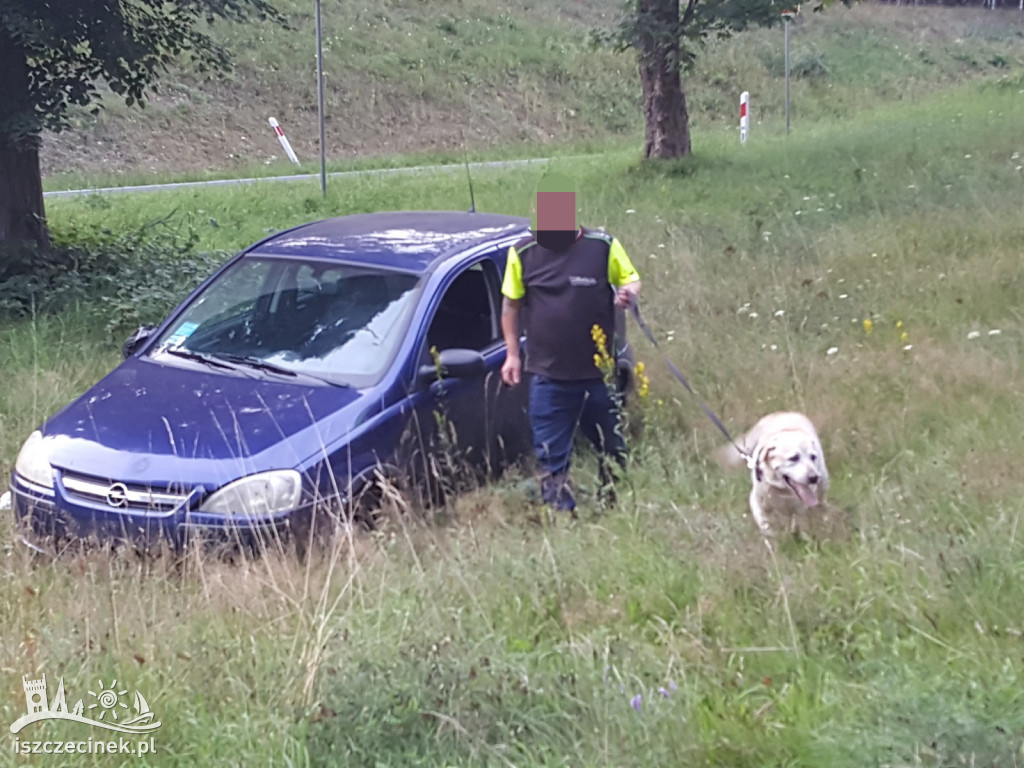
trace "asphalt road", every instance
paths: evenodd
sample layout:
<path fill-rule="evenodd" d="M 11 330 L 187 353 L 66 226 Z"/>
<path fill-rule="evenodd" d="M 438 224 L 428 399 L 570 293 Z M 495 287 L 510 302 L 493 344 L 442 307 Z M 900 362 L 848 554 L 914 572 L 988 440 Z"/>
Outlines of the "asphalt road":
<path fill-rule="evenodd" d="M 101 194 L 110 194 L 164 191 L 194 187 L 241 185 L 268 182 L 290 182 L 318 180 L 321 174 L 292 175 L 200 181 L 114 187 L 51 191 L 43 193 L 45 198 L 51 198 Z M 466 163 L 454 163 L 379 169 L 358 170 L 328 173 L 327 179 L 337 179 L 356 176 L 427 173 L 465 171 Z M 553 158 L 531 158 L 515 160 L 472 162 L 468 164 L 470 169 L 505 168 L 547 163 Z M 568 156 L 559 159 L 578 159 L 584 156 Z"/>

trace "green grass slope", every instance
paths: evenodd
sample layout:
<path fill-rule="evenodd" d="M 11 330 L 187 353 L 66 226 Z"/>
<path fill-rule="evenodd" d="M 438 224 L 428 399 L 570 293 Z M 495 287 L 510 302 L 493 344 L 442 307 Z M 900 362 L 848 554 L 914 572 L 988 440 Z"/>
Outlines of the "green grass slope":
<path fill-rule="evenodd" d="M 476 157 L 545 154 L 562 147 L 586 148 L 627 137 L 639 150 L 643 126 L 639 82 L 633 54 L 592 47 L 589 33 L 614 25 L 621 5 L 615 0 L 561 3 L 537 0 L 512 5 L 473 0 L 434 0 L 429 3 L 386 2 L 369 5 L 355 0 L 323 0 L 327 157 L 332 166 L 395 162 L 394 155 L 458 157 L 464 148 Z M 76 112 L 72 131 L 46 137 L 42 157 L 48 187 L 136 182 L 154 177 L 196 178 L 227 173 L 293 172 L 266 119 L 278 117 L 307 172 L 315 170 L 319 159 L 313 2 L 278 0 L 293 29 L 264 25 L 218 26 L 214 34 L 235 52 L 236 69 L 224 79 L 209 79 L 181 66 L 161 79 L 159 92 L 145 109 L 127 109 L 111 96 L 98 117 Z M 912 101 L 933 90 L 976 77 L 994 76 L 1020 63 L 1023 23 L 1017 12 L 865 5 L 803 16 L 792 25 L 791 45 L 793 118 L 797 127 L 820 117 L 841 118 L 888 100 Z M 783 32 L 776 27 L 713 43 L 685 82 L 694 126 L 736 132 L 739 93 L 751 91 L 754 122 L 769 120 L 777 126 L 784 109 Z"/>

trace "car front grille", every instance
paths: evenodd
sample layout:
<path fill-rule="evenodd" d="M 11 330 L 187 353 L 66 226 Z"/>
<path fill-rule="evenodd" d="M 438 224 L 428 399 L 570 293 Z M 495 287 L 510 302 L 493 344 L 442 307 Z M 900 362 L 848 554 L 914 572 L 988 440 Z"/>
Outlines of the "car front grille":
<path fill-rule="evenodd" d="M 69 498 L 80 502 L 105 505 L 115 511 L 137 513 L 165 513 L 173 511 L 185 502 L 190 494 L 180 487 L 160 488 L 134 484 L 130 484 L 77 474 L 64 472 L 61 479 L 64 488 Z"/>

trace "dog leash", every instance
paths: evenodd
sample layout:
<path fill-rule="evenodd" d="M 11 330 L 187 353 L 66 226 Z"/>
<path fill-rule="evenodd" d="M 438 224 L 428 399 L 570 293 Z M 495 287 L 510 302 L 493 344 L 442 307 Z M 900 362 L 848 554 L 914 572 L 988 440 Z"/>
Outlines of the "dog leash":
<path fill-rule="evenodd" d="M 746 462 L 749 468 L 753 468 L 755 461 L 753 456 L 744 450 L 738 445 L 716 413 L 708 407 L 693 388 L 680 370 L 662 350 L 652 332 L 640 314 L 638 302 L 634 299 L 630 305 L 631 312 L 637 324 L 646 337 L 662 356 L 674 378 L 685 387 L 696 400 L 706 415 L 737 451 Z"/>

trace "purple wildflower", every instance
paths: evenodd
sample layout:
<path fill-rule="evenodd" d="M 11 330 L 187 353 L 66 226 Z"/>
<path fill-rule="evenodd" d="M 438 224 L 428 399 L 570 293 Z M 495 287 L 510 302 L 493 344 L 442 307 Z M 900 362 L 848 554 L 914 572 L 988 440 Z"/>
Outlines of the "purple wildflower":
<path fill-rule="evenodd" d="M 637 712 L 641 711 L 642 705 L 642 694 L 638 694 L 631 699 L 631 705 Z"/>
<path fill-rule="evenodd" d="M 667 689 L 663 687 L 659 687 L 657 690 L 664 698 L 668 698 L 670 697 L 670 693 Z"/>

